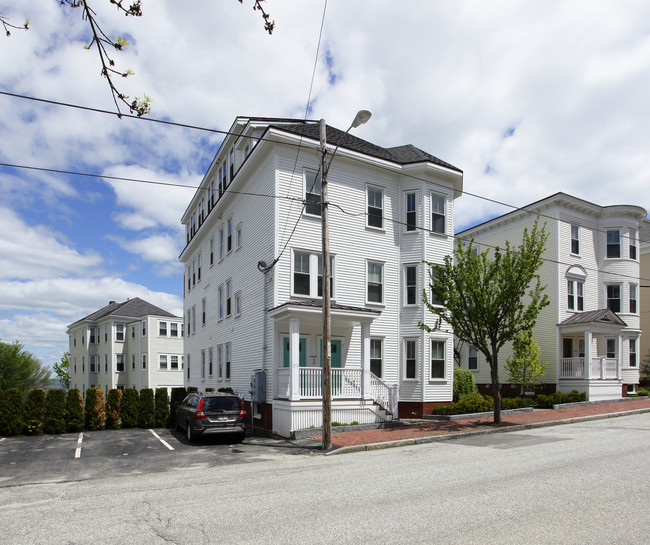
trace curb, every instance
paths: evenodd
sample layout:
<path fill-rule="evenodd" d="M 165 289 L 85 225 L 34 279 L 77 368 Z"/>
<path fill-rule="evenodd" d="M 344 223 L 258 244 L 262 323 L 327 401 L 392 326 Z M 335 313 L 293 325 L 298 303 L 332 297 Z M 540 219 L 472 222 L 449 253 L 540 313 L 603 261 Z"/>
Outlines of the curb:
<path fill-rule="evenodd" d="M 368 444 L 338 447 L 322 454 L 326 456 L 366 451 L 381 450 L 385 449 L 444 441 L 467 437 L 485 435 L 495 433 L 502 433 L 532 429 L 567 424 L 571 424 L 596 420 L 646 413 L 650 412 L 650 408 L 642 408 L 612 413 L 608 413 L 557 420 L 512 425 L 508 427 L 466 432 L 462 432 L 430 436 Z"/>

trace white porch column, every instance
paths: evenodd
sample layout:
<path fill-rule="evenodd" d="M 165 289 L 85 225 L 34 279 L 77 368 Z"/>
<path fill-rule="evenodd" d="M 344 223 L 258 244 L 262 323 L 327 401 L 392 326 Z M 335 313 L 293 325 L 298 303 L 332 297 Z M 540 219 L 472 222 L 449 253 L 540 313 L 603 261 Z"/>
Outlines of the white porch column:
<path fill-rule="evenodd" d="M 296 318 L 290 318 L 289 349 L 290 374 L 289 381 L 289 400 L 295 400 L 300 399 L 300 391 L 299 362 L 300 356 L 299 345 L 300 341 L 299 336 L 300 329 L 299 327 L 300 321 Z"/>
<path fill-rule="evenodd" d="M 370 352 L 370 324 L 362 323 L 361 326 L 361 368 L 362 372 L 361 381 L 361 395 L 362 399 L 372 399 L 371 390 Z"/>
<path fill-rule="evenodd" d="M 585 379 L 590 380 L 592 373 L 591 367 L 592 357 L 592 331 L 586 331 L 584 335 L 585 339 L 585 352 L 584 356 L 585 360 L 584 367 L 584 373 L 583 375 Z"/>

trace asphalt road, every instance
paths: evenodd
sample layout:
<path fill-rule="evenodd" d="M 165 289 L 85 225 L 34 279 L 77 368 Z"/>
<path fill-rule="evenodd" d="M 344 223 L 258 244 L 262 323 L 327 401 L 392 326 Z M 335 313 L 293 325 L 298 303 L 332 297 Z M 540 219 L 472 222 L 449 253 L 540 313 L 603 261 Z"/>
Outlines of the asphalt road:
<path fill-rule="evenodd" d="M 650 543 L 648 487 L 650 472 L 650 414 L 639 415 L 509 433 L 502 433 L 416 446 L 327 457 L 296 448 L 250 445 L 248 459 L 231 452 L 235 447 L 224 444 L 186 445 L 176 438 L 175 450 L 160 455 L 157 444 L 133 439 L 117 446 L 138 443 L 120 475 L 112 457 L 81 451 L 81 457 L 65 464 L 65 479 L 52 458 L 48 458 L 53 482 L 5 478 L 9 454 L 19 437 L 0 441 L 0 542 L 16 544 L 57 543 L 265 543 L 331 543 L 558 544 L 601 544 Z M 142 460 L 137 470 L 128 470 L 131 457 Z M 104 475 L 99 471 L 101 459 L 110 470 Z M 58 451 L 44 447 L 45 458 Z"/>

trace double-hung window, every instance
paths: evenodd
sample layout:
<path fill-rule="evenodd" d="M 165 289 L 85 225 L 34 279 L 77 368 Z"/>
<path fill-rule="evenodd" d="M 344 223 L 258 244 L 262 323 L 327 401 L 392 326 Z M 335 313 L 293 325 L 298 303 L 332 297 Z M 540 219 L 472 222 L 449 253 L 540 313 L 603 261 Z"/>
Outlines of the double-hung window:
<path fill-rule="evenodd" d="M 606 296 L 607 308 L 615 312 L 621 312 L 621 288 L 620 284 L 607 284 L 606 287 Z"/>
<path fill-rule="evenodd" d="M 637 314 L 637 284 L 629 284 L 629 313 L 633 314 Z"/>
<path fill-rule="evenodd" d="M 303 252 L 294 252 L 294 281 L 293 292 L 296 294 L 309 296 L 311 292 L 310 285 L 310 254 Z"/>
<path fill-rule="evenodd" d="M 384 377 L 383 376 L 383 339 L 370 339 L 370 370 L 372 374 L 380 378 Z"/>
<path fill-rule="evenodd" d="M 116 371 L 119 372 L 124 372 L 125 370 L 124 355 L 122 354 L 116 354 Z"/>
<path fill-rule="evenodd" d="M 232 250 L 233 235 L 232 218 L 228 218 L 227 223 L 227 251 L 229 254 Z"/>
<path fill-rule="evenodd" d="M 313 171 L 305 171 L 304 175 L 305 185 L 305 213 L 307 214 L 319 216 L 321 215 L 321 176 Z"/>
<path fill-rule="evenodd" d="M 205 378 L 205 373 L 206 355 L 205 350 L 201 350 L 201 379 L 204 380 Z"/>
<path fill-rule="evenodd" d="M 317 257 L 317 265 L 318 269 L 317 282 L 317 291 L 318 297 L 323 297 L 323 264 L 322 255 L 318 254 Z M 329 266 L 330 284 L 329 288 L 330 290 L 330 297 L 334 297 L 334 285 L 333 278 L 334 280 L 333 258 L 334 257 L 330 256 L 330 268 Z"/>
<path fill-rule="evenodd" d="M 213 348 L 209 348 L 208 353 L 208 376 L 212 378 L 213 372 Z"/>
<path fill-rule="evenodd" d="M 220 345 L 217 348 L 217 371 L 218 375 L 217 378 L 222 381 L 223 375 L 223 347 L 224 346 Z"/>
<path fill-rule="evenodd" d="M 383 276 L 384 270 L 384 266 L 382 263 L 367 261 L 367 301 L 373 303 L 384 303 L 383 294 L 383 284 L 384 280 Z"/>
<path fill-rule="evenodd" d="M 478 371 L 478 351 L 475 346 L 470 344 L 468 347 L 468 369 L 471 371 Z"/>
<path fill-rule="evenodd" d="M 231 376 L 231 345 L 232 344 L 228 343 L 225 346 L 225 378 L 226 380 L 230 380 Z"/>
<path fill-rule="evenodd" d="M 417 305 L 417 265 L 407 265 L 404 269 L 404 283 L 405 291 L 404 295 L 405 299 L 405 305 Z"/>
<path fill-rule="evenodd" d="M 224 318 L 224 314 L 223 295 L 223 286 L 219 286 L 218 289 L 218 319 L 220 320 Z"/>
<path fill-rule="evenodd" d="M 446 200 L 444 196 L 432 192 L 431 197 L 431 232 L 443 234 L 445 233 L 446 214 L 445 215 Z"/>
<path fill-rule="evenodd" d="M 571 254 L 580 255 L 580 231 L 578 225 L 571 225 Z"/>
<path fill-rule="evenodd" d="M 167 370 L 168 368 L 168 357 L 166 354 L 163 354 L 159 355 L 159 369 L 162 370 Z"/>
<path fill-rule="evenodd" d="M 633 260 L 637 260 L 637 251 L 636 232 L 630 230 L 629 235 L 629 258 Z"/>
<path fill-rule="evenodd" d="M 382 229 L 383 227 L 383 190 L 375 187 L 367 186 L 367 226 Z"/>
<path fill-rule="evenodd" d="M 229 279 L 226 283 L 226 316 L 231 316 L 232 310 L 232 289 L 231 282 Z"/>
<path fill-rule="evenodd" d="M 311 297 L 322 297 L 323 267 L 322 256 L 319 254 L 311 254 L 307 252 L 295 251 L 293 261 L 293 294 Z M 330 296 L 334 298 L 334 256 L 330 256 Z"/>
<path fill-rule="evenodd" d="M 413 339 L 405 339 L 404 344 L 404 358 L 405 356 L 404 375 L 405 379 L 417 379 L 417 340 Z"/>
<path fill-rule="evenodd" d="M 202 307 L 201 311 L 202 321 L 202 325 L 206 325 L 206 313 L 207 315 L 206 308 L 206 298 L 202 298 Z"/>
<path fill-rule="evenodd" d="M 214 263 L 214 238 L 211 238 L 209 242 L 210 249 L 209 254 L 209 259 L 210 265 L 211 267 Z"/>
<path fill-rule="evenodd" d="M 629 366 L 632 367 L 636 367 L 637 365 L 637 344 L 636 339 L 629 339 Z"/>
<path fill-rule="evenodd" d="M 170 336 L 173 337 L 178 337 L 178 324 L 173 322 L 171 323 L 170 324 Z"/>
<path fill-rule="evenodd" d="M 620 241 L 620 234 L 619 230 L 608 230 L 606 236 L 607 236 L 606 257 L 609 258 L 621 258 Z"/>
<path fill-rule="evenodd" d="M 174 370 L 178 370 L 179 368 L 179 356 L 177 355 L 171 355 L 170 358 L 170 369 Z"/>
<path fill-rule="evenodd" d="M 435 340 L 431 340 L 431 360 L 430 379 L 445 379 L 445 341 Z"/>
<path fill-rule="evenodd" d="M 223 259 L 224 255 L 224 230 L 222 227 L 219 231 L 219 260 Z"/>
<path fill-rule="evenodd" d="M 568 310 L 584 311 L 584 282 L 578 280 L 568 279 L 567 282 L 567 296 L 568 298 L 567 305 Z"/>
<path fill-rule="evenodd" d="M 409 192 L 405 194 L 406 232 L 416 231 L 417 217 L 417 192 Z"/>
<path fill-rule="evenodd" d="M 200 282 L 201 280 L 201 275 L 202 259 L 201 254 L 198 254 L 197 259 L 197 281 Z"/>
<path fill-rule="evenodd" d="M 159 323 L 159 336 L 167 336 L 167 322 L 162 321 L 160 322 Z"/>
<path fill-rule="evenodd" d="M 116 324 L 116 341 L 121 342 L 125 341 L 124 340 L 124 324 L 120 323 Z"/>

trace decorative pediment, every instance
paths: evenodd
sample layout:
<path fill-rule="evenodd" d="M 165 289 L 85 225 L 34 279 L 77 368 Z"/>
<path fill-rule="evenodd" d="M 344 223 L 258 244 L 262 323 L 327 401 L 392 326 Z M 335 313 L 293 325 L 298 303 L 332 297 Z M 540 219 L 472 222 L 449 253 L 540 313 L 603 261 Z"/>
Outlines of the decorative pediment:
<path fill-rule="evenodd" d="M 569 325 L 584 325 L 588 324 L 605 325 L 623 327 L 627 327 L 627 325 L 615 312 L 610 309 L 601 309 L 597 310 L 579 313 L 574 314 L 559 324 L 562 326 Z"/>

